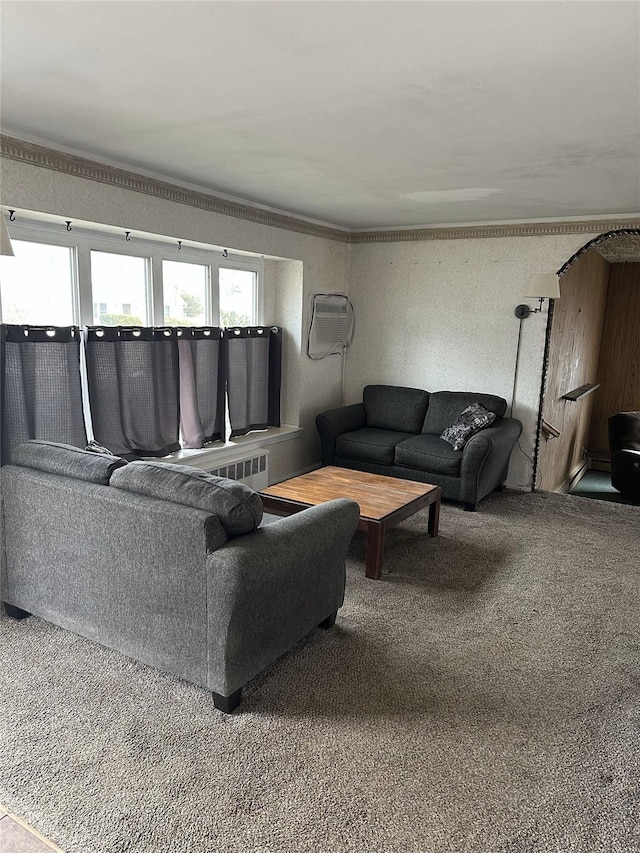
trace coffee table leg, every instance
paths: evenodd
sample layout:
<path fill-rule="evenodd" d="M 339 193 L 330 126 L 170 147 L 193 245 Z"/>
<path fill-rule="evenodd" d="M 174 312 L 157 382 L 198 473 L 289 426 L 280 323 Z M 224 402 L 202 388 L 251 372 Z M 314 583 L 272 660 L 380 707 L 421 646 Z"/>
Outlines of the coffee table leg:
<path fill-rule="evenodd" d="M 367 578 L 378 579 L 382 578 L 382 566 L 384 547 L 384 527 L 380 524 L 368 524 L 367 530 L 366 569 L 365 573 Z"/>
<path fill-rule="evenodd" d="M 441 501 L 440 498 L 440 494 L 438 494 L 435 500 L 430 504 L 428 520 L 428 533 L 433 537 L 438 536 L 440 505 Z"/>

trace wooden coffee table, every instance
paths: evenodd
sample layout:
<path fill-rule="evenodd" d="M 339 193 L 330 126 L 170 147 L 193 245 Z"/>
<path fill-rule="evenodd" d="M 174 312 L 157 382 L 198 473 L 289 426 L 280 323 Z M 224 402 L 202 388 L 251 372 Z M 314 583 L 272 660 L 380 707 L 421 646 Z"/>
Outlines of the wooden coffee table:
<path fill-rule="evenodd" d="M 438 486 L 331 466 L 327 466 L 277 484 L 260 492 L 265 509 L 283 515 L 293 514 L 308 507 L 341 497 L 351 498 L 360 505 L 360 516 L 358 528 L 367 534 L 366 577 L 377 579 L 381 578 L 385 535 L 386 531 L 425 507 L 429 506 L 428 533 L 434 538 L 438 533 L 441 490 Z"/>

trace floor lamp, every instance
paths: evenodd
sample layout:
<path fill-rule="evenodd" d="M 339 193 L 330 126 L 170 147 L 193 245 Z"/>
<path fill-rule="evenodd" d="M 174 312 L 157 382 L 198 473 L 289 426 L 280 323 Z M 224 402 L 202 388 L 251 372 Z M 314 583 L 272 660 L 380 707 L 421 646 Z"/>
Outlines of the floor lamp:
<path fill-rule="evenodd" d="M 560 297 L 559 279 L 556 273 L 537 273 L 532 275 L 525 296 L 531 298 L 538 298 L 539 306 L 533 309 L 525 303 L 517 305 L 513 314 L 520 320 L 515 363 L 511 403 L 511 414 L 513 414 L 521 344 L 522 326 L 522 321 L 532 313 L 542 313 L 544 299 L 555 299 Z"/>

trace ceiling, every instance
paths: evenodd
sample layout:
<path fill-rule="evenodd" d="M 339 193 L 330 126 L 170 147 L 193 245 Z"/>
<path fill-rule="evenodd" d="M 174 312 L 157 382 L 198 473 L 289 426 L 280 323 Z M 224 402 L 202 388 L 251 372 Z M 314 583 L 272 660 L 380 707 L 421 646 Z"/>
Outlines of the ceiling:
<path fill-rule="evenodd" d="M 139 172 L 338 227 L 356 230 L 634 215 L 640 211 L 640 4 L 633 2 L 578 0 L 563 2 L 387 0 L 217 0 L 86 0 L 78 1 L 1 0 L 1 132 Z"/>

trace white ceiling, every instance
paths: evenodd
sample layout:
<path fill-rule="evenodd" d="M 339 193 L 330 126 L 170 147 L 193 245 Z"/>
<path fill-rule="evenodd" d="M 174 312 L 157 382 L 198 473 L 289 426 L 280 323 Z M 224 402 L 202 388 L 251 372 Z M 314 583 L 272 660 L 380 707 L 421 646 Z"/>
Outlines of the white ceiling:
<path fill-rule="evenodd" d="M 640 4 L 636 2 L 480 0 L 392 0 L 198 0 L 1 0 L 1 132 L 135 170 L 329 224 L 354 229 L 630 215 L 640 212 Z"/>

